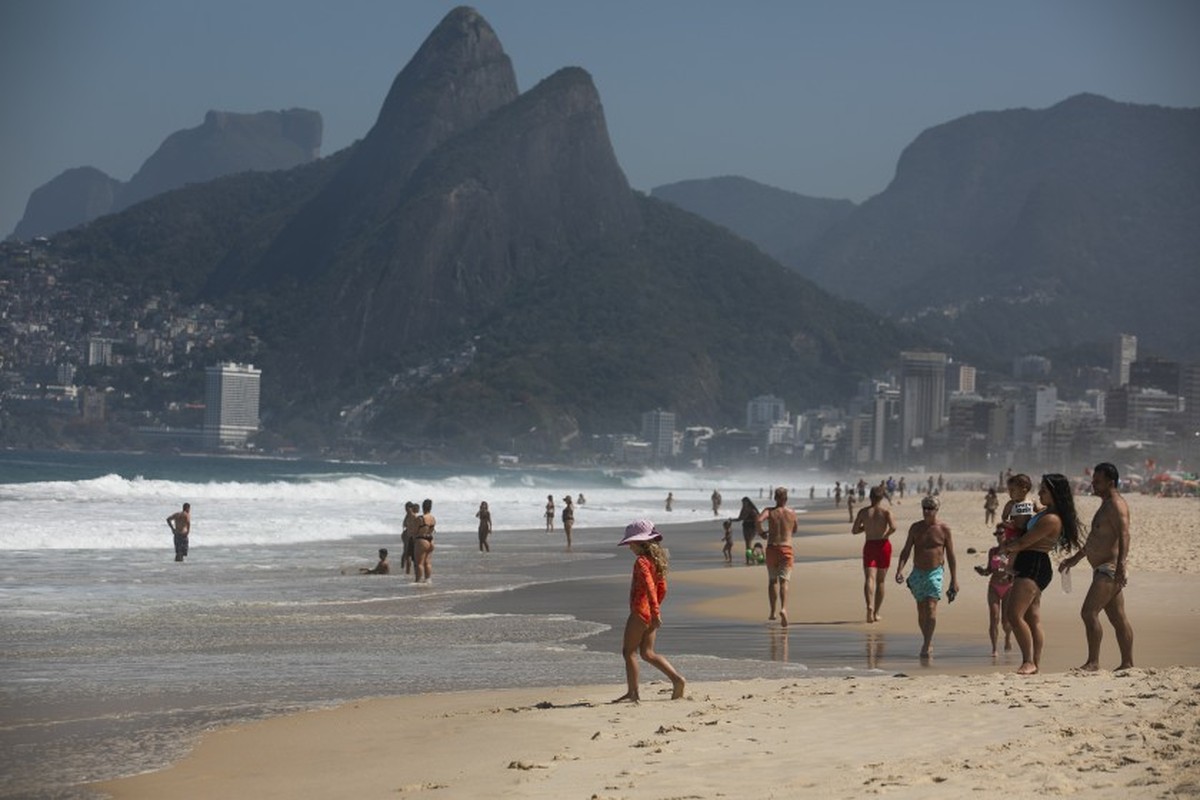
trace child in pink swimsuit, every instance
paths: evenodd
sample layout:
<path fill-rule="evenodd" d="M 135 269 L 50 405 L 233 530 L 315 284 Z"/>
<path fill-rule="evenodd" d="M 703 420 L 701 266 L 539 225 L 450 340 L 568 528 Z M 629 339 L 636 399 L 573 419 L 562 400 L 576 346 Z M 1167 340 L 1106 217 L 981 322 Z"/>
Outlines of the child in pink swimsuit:
<path fill-rule="evenodd" d="M 667 592 L 666 574 L 668 564 L 667 553 L 660 543 L 662 536 L 649 520 L 637 520 L 626 527 L 624 537 L 618 545 L 628 545 L 636 556 L 630 591 L 630 612 L 624 632 L 622 655 L 626 666 L 627 692 L 613 702 L 639 702 L 637 654 L 665 674 L 672 682 L 672 699 L 682 699 L 684 692 L 685 680 L 664 657 L 656 653 L 654 648 L 657 630 L 661 625 L 661 604 Z"/>
<path fill-rule="evenodd" d="M 1001 552 L 1000 544 L 1018 534 L 1007 525 L 1001 524 L 996 526 L 995 533 L 998 545 L 988 550 L 988 562 L 986 567 L 975 567 L 976 573 L 990 577 L 987 587 L 987 595 L 989 610 L 989 634 L 992 645 L 992 657 L 998 656 L 998 634 L 1002 624 L 1005 636 L 1005 651 L 1011 650 L 1011 626 L 1003 609 L 1004 600 L 1012 586 L 1013 575 L 1008 571 L 1008 557 Z"/>

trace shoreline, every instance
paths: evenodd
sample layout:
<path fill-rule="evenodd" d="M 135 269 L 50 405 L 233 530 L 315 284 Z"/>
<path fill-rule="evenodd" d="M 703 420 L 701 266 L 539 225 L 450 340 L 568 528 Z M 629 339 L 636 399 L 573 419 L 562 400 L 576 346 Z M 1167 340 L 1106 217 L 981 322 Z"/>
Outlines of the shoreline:
<path fill-rule="evenodd" d="M 906 643 L 919 641 L 913 603 L 904 587 L 889 584 L 883 622 L 868 626 L 862 619 L 860 538 L 851 536 L 844 509 L 809 508 L 796 545 L 798 561 L 789 608 L 794 622 L 782 638 L 795 663 L 804 662 L 805 638 L 833 633 L 855 642 L 855 656 L 869 666 L 872 641 L 881 644 L 875 675 L 689 682 L 686 700 L 660 703 L 661 675 L 645 666 L 641 706 L 607 706 L 624 686 L 619 654 L 614 651 L 612 685 L 490 690 L 380 698 L 218 730 L 204 735 L 191 754 L 165 770 L 89 786 L 122 799 L 196 795 L 366 797 L 545 796 L 641 797 L 742 795 L 821 788 L 823 796 L 849 797 L 886 788 L 897 797 L 956 796 L 969 790 L 986 796 L 1052 790 L 1126 798 L 1134 785 L 1168 790 L 1194 779 L 1200 759 L 1200 706 L 1192 699 L 1200 684 L 1200 645 L 1189 636 L 1200 610 L 1192 562 L 1174 558 L 1190 546 L 1196 502 L 1135 497 L 1129 611 L 1135 633 L 1135 670 L 1086 674 L 1062 671 L 1083 660 L 1082 585 L 1068 595 L 1052 584 L 1044 600 L 1047 645 L 1043 674 L 1024 679 L 1011 674 L 1019 659 L 991 661 L 986 629 L 985 580 L 969 569 L 983 557 L 965 553 L 989 538 L 967 515 L 979 514 L 974 491 L 944 495 L 943 516 L 955 532 L 962 592 L 954 605 L 941 603 L 933 663 L 922 666 Z M 659 650 L 674 659 L 686 637 L 677 623 L 692 619 L 727 625 L 772 656 L 782 633 L 765 622 L 765 572 L 760 568 L 721 565 L 717 520 L 662 522 L 668 545 L 690 563 L 711 553 L 712 565 L 673 570 Z M 895 506 L 898 527 L 892 573 L 916 502 Z M 1113 633 L 1106 623 L 1101 665 L 1116 664 Z M 404 768 L 403 752 L 426 751 L 419 769 Z M 625 563 L 613 606 L 624 610 Z M 602 653 L 603 634 L 587 638 L 585 645 Z M 944 781 L 919 777 L 922 766 L 942 773 Z M 1016 756 L 1027 769 L 995 767 Z M 1171 523 L 1150 522 L 1151 512 L 1165 514 Z M 1076 762 L 1093 764 L 1096 775 L 1079 770 Z M 1141 744 L 1126 742 L 1130 730 L 1141 734 Z M 420 741 L 439 742 L 430 753 Z"/>

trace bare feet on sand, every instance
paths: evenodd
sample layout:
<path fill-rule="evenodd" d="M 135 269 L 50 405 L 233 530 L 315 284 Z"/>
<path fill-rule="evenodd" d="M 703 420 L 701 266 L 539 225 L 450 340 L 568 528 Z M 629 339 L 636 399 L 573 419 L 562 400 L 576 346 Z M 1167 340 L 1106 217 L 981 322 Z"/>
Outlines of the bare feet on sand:
<path fill-rule="evenodd" d="M 616 699 L 610 702 L 613 704 L 627 702 L 635 704 L 639 704 L 639 695 L 628 692 L 627 693 Z"/>
<path fill-rule="evenodd" d="M 789 623 L 786 610 L 781 610 L 779 613 L 781 627 L 787 628 Z"/>
<path fill-rule="evenodd" d="M 1023 662 L 1020 667 L 1016 670 L 1016 674 L 1021 675 L 1033 675 L 1038 673 L 1038 667 L 1030 662 Z"/>
<path fill-rule="evenodd" d="M 674 700 L 682 699 L 684 697 L 684 693 L 686 682 L 682 677 L 677 681 L 672 681 L 672 690 L 671 699 Z"/>

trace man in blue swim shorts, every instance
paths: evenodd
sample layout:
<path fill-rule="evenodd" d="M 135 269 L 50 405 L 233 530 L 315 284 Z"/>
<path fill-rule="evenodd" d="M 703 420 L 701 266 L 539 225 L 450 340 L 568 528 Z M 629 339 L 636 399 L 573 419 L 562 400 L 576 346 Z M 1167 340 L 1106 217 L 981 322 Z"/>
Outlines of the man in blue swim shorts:
<path fill-rule="evenodd" d="M 924 642 L 919 656 L 927 660 L 932 655 L 932 640 L 936 624 L 937 605 L 941 596 L 944 579 L 944 565 L 948 565 L 950 572 L 950 585 L 946 597 L 952 603 L 958 592 L 955 554 L 949 527 L 937 520 L 939 504 L 937 497 L 927 496 L 922 499 L 922 519 L 910 526 L 899 560 L 896 576 L 897 583 L 905 583 L 904 568 L 911 554 L 913 558 L 913 570 L 906 582 L 916 601 L 919 625 Z"/>
<path fill-rule="evenodd" d="M 940 600 L 943 586 L 944 566 L 939 566 L 932 570 L 924 570 L 914 567 L 906 581 L 908 587 L 914 598 L 918 602 L 929 599 Z"/>

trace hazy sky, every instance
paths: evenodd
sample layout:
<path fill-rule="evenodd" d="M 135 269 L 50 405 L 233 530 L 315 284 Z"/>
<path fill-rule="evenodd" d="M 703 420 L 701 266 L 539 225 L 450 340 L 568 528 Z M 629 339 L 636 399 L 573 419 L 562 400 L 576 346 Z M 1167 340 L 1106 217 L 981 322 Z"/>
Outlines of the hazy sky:
<path fill-rule="evenodd" d="M 616 153 L 633 187 L 644 190 L 676 180 L 734 174 L 809 195 L 863 200 L 887 187 L 902 149 L 926 128 L 975 111 L 1021 107 L 1046 108 L 1080 91 L 1128 102 L 1200 107 L 1200 0 L 801 0 L 720 2 L 705 0 L 482 0 L 474 4 L 496 31 L 514 65 L 522 92 L 565 65 L 589 70 L 599 89 Z M 70 167 L 90 165 L 126 181 L 170 133 L 200 125 L 209 109 L 243 112 L 303 107 L 323 113 L 325 156 L 362 137 L 372 125 L 392 80 L 454 3 L 422 0 L 0 0 L 0 238 L 13 231 L 31 191 Z"/>

